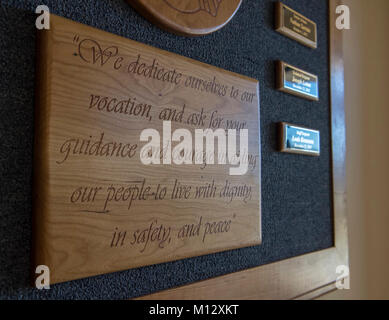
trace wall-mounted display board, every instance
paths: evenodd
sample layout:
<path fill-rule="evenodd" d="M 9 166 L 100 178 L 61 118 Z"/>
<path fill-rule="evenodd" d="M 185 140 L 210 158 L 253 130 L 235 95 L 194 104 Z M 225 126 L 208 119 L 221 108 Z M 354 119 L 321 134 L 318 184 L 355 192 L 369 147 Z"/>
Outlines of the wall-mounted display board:
<path fill-rule="evenodd" d="M 1 61 L 5 61 L 0 79 L 0 134 L 4 137 L 0 150 L 1 207 L 0 214 L 1 265 L 0 272 L 0 299 L 125 299 L 138 297 L 176 299 L 273 299 L 310 298 L 332 289 L 339 275 L 335 272 L 338 265 L 348 266 L 345 179 L 345 138 L 343 104 L 343 63 L 341 52 L 343 31 L 338 31 L 335 26 L 337 1 L 317 0 L 283 0 L 286 5 L 317 23 L 318 48 L 313 50 L 274 31 L 274 0 L 243 0 L 237 13 L 225 28 L 204 37 L 181 37 L 155 27 L 125 1 L 88 0 L 46 1 L 52 13 L 109 32 L 109 37 L 99 43 L 102 49 L 116 45 L 120 53 L 126 48 L 144 43 L 166 51 L 154 50 L 159 66 L 180 70 L 176 64 L 195 65 L 196 74 L 218 73 L 218 82 L 230 76 L 223 69 L 259 80 L 260 108 L 261 161 L 256 167 L 261 169 L 261 207 L 262 243 L 258 245 L 166 262 L 49 285 L 51 290 L 39 290 L 30 284 L 39 274 L 31 274 L 31 240 L 34 234 L 42 236 L 42 242 L 52 244 L 43 237 L 56 236 L 51 229 L 59 220 L 41 217 L 31 222 L 32 198 L 48 210 L 51 203 L 39 200 L 49 189 L 55 201 L 63 201 L 58 198 L 69 183 L 89 182 L 94 184 L 100 176 L 116 178 L 121 157 L 115 158 L 111 169 L 75 181 L 60 175 L 66 183 L 44 184 L 46 192 L 32 187 L 32 175 L 40 166 L 33 167 L 33 153 L 34 129 L 44 117 L 34 115 L 34 99 L 40 73 L 35 63 L 41 56 L 38 51 L 35 7 L 22 0 L 2 0 L 0 6 L 6 19 L 0 20 Z M 113 101 L 100 112 L 95 106 L 86 113 L 92 94 L 102 97 L 101 108 L 105 105 L 104 96 L 129 101 L 133 88 L 152 83 L 140 75 L 135 83 L 127 73 L 111 70 L 112 59 L 96 69 L 78 56 L 75 34 L 66 29 L 54 38 L 54 45 L 66 48 L 53 60 L 40 60 L 61 72 L 43 96 L 52 97 L 47 101 L 60 108 L 61 120 L 56 120 L 55 125 L 61 127 L 66 120 L 70 127 L 55 141 L 54 153 L 68 139 L 85 135 L 84 148 L 100 141 L 102 131 L 114 118 L 116 127 L 104 132 L 103 142 L 107 143 L 114 133 L 119 142 L 145 144 L 139 140 L 140 130 L 136 129 L 136 141 L 119 134 L 126 119 L 133 124 L 133 117 L 123 117 L 112 111 Z M 79 236 L 79 246 L 75 245 L 72 237 L 54 240 L 53 245 L 73 245 L 72 251 L 82 253 L 88 260 L 95 247 L 82 251 L 82 241 L 89 235 L 96 239 L 112 240 L 115 230 L 106 231 L 104 225 L 91 227 L 91 217 L 109 220 L 118 207 L 111 201 L 106 205 L 110 213 L 70 212 L 61 219 L 63 231 L 79 235 L 81 230 L 86 230 L 86 235 Z M 274 63 L 278 59 L 319 76 L 320 101 L 312 101 L 279 91 L 275 87 L 276 76 Z M 320 131 L 320 157 L 279 152 L 278 122 L 286 122 Z M 106 159 L 72 153 L 62 165 L 42 163 L 42 169 L 73 165 L 82 168 L 83 177 Z M 157 80 L 146 91 L 149 100 L 135 95 L 136 101 L 152 105 L 162 84 Z M 162 128 L 158 117 L 146 122 L 139 116 L 134 128 Z M 193 172 L 194 167 L 184 166 L 187 172 L 171 171 L 167 180 L 173 181 Z M 77 204 L 69 204 L 67 199 L 65 209 L 97 210 L 101 208 Z M 131 166 L 133 158 L 127 161 L 126 170 L 119 179 L 126 181 L 129 174 L 139 174 Z M 108 251 L 101 268 L 111 269 L 116 262 Z M 64 270 L 70 262 L 65 251 L 59 251 Z M 89 34 L 89 28 L 77 23 L 77 35 Z M 232 80 L 249 85 L 253 81 L 231 74 Z M 176 205 L 174 212 L 181 216 L 184 201 L 173 201 Z M 89 76 L 93 70 L 105 74 L 103 83 L 96 77 Z M 76 73 L 69 74 L 59 61 L 65 61 Z M 42 133 L 43 143 L 55 131 L 51 129 Z M 72 130 L 84 111 L 86 115 L 78 129 Z M 129 213 L 142 207 L 140 201 L 134 201 Z M 163 210 L 168 201 L 153 206 L 151 210 Z M 127 63 L 137 59 L 136 54 L 123 57 Z M 73 269 L 76 274 L 86 260 L 82 260 Z M 187 57 L 207 64 L 207 72 L 200 65 Z M 143 254 L 147 256 L 152 250 L 150 241 Z M 210 101 L 204 92 L 199 97 L 200 101 Z M 41 225 L 49 227 L 46 231 L 35 233 Z M 116 52 L 107 50 L 103 61 Z M 226 165 L 224 175 L 230 177 L 228 171 L 232 166 Z M 197 221 L 194 213 L 186 224 Z M 77 220 L 74 224 L 66 223 L 68 217 Z M 240 201 L 238 214 L 246 208 Z M 54 87 L 59 94 L 52 96 L 50 89 Z M 47 113 L 47 119 L 58 117 L 53 113 Z M 55 20 L 49 32 L 56 32 Z M 85 166 L 85 157 L 91 163 L 90 168 Z M 98 84 L 99 92 L 89 92 Z M 35 250 L 46 249 L 35 244 Z M 238 237 L 246 236 L 246 228 Z M 192 100 L 186 107 L 194 108 Z M 173 91 L 166 90 L 161 98 Z M 147 51 L 151 47 L 139 45 Z M 154 57 L 146 63 L 152 65 Z M 179 128 L 175 122 L 171 129 Z M 112 249 L 120 253 L 121 247 Z M 91 124 L 90 116 L 97 121 Z M 182 98 L 174 104 L 181 105 Z M 107 92 L 114 91 L 112 97 Z"/>
<path fill-rule="evenodd" d="M 258 81 L 226 71 L 101 31 L 51 14 L 51 30 L 39 32 L 38 75 L 39 79 L 36 123 L 35 166 L 35 265 L 46 265 L 50 268 L 52 283 L 247 246 L 258 245 L 261 241 L 260 131 Z"/>
<path fill-rule="evenodd" d="M 177 34 L 189 36 L 196 36 L 208 34 L 218 30 L 226 25 L 233 17 L 239 8 L 242 0 L 161 0 L 157 1 L 153 0 L 127 0 L 134 8 L 149 20 L 162 28 Z"/>

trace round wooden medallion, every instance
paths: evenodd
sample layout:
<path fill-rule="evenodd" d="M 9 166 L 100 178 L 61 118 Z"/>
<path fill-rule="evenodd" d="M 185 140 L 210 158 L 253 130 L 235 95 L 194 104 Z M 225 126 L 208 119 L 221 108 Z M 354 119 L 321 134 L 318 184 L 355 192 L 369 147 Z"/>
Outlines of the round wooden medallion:
<path fill-rule="evenodd" d="M 225 26 L 232 18 L 239 8 L 242 0 L 127 0 L 136 10 L 153 23 L 166 30 L 180 35 L 193 36 L 203 35 L 211 33 Z"/>

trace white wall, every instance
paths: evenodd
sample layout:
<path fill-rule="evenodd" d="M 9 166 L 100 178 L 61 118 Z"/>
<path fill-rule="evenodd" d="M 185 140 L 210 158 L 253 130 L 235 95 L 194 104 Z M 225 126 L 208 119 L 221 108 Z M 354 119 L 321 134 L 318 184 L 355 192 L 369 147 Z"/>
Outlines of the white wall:
<path fill-rule="evenodd" d="M 338 291 L 321 298 L 324 299 L 389 299 L 389 62 L 389 0 L 344 0 L 343 3 L 349 6 L 351 11 L 351 30 L 343 32 L 344 40 L 345 74 L 345 91 L 347 138 L 347 181 L 349 238 L 351 278 L 351 290 Z"/>

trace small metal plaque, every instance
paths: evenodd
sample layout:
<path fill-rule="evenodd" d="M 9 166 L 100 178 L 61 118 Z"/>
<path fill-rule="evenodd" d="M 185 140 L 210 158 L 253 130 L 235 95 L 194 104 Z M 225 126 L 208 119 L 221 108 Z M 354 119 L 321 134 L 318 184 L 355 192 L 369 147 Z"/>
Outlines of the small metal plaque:
<path fill-rule="evenodd" d="M 275 11 L 276 17 L 275 19 L 276 23 L 275 29 L 280 33 L 301 43 L 302 44 L 314 49 L 318 48 L 317 47 L 317 27 L 316 23 L 310 20 L 299 13 L 280 2 L 277 2 Z"/>
<path fill-rule="evenodd" d="M 311 100 L 318 101 L 319 99 L 319 82 L 317 76 L 302 70 L 286 63 L 278 60 L 277 65 L 277 89 L 291 94 Z"/>
<path fill-rule="evenodd" d="M 309 129 L 304 127 L 298 126 L 283 122 L 279 123 L 280 131 L 280 150 L 281 152 L 302 154 L 314 156 L 320 156 L 320 132 L 316 130 Z"/>

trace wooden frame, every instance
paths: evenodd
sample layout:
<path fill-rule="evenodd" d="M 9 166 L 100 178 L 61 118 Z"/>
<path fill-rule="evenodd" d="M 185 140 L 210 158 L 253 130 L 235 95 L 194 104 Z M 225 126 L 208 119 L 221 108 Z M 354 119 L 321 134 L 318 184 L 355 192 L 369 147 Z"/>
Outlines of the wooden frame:
<path fill-rule="evenodd" d="M 344 72 L 342 48 L 342 38 L 341 31 L 337 30 L 335 24 L 335 7 L 340 4 L 340 0 L 330 0 L 329 8 L 330 56 L 331 106 L 332 140 L 333 209 L 334 215 L 334 247 L 324 250 L 230 274 L 167 290 L 139 298 L 140 299 L 313 299 L 336 289 L 335 283 L 340 275 L 335 273 L 337 266 L 342 265 L 349 266 L 346 207 L 345 157 L 346 153 L 344 99 Z"/>

